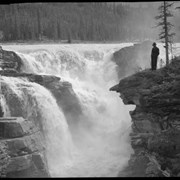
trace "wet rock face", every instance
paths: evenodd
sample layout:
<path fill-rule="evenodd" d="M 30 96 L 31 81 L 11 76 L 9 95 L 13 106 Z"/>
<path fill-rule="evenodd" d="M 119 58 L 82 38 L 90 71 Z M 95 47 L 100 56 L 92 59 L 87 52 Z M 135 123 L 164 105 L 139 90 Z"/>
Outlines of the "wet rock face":
<path fill-rule="evenodd" d="M 8 166 L 10 160 L 10 156 L 8 154 L 6 142 L 4 142 L 0 141 L 0 177 L 6 177 L 7 166 Z"/>
<path fill-rule="evenodd" d="M 39 75 L 35 74 L 19 73 L 9 70 L 3 70 L 5 71 L 0 71 L 0 75 L 4 76 L 22 78 L 27 78 L 30 82 L 34 82 L 39 84 L 43 86 L 49 90 L 55 97 L 59 106 L 60 106 L 65 113 L 67 119 L 69 123 L 69 125 L 72 125 L 72 123 L 77 122 L 82 113 L 82 109 L 78 98 L 73 90 L 72 86 L 69 82 L 61 81 L 60 82 L 61 78 L 51 75 Z M 6 98 L 8 99 L 9 104 L 13 104 L 13 106 L 11 106 L 11 112 L 13 116 L 22 116 L 22 111 L 24 111 L 20 108 L 21 106 L 21 102 L 17 99 L 16 95 L 11 97 L 7 96 Z M 4 93 L 7 91 L 6 87 L 4 86 L 3 85 L 2 89 Z M 16 106 L 17 107 L 19 108 L 17 110 Z M 27 101 L 31 101 L 30 99 Z"/>
<path fill-rule="evenodd" d="M 180 144 L 179 140 L 180 136 L 180 131 L 174 128 L 173 129 L 169 129 L 158 134 L 157 134 L 152 137 L 148 139 L 148 146 L 147 148 L 151 151 L 158 153 L 159 153 L 159 155 L 170 158 L 175 158 L 180 152 Z"/>
<path fill-rule="evenodd" d="M 0 67 L 3 69 L 10 69 L 17 72 L 20 72 L 22 64 L 22 60 L 21 59 L 15 52 L 11 51 L 1 50 L 0 53 Z"/>
<path fill-rule="evenodd" d="M 0 166 L 1 170 L 0 177 L 49 177 L 48 169 L 46 159 L 45 153 L 44 152 L 45 148 L 43 144 L 44 140 L 42 134 L 38 128 L 31 122 L 22 118 L 12 117 L 8 118 L 0 118 L 0 127 L 1 131 L 0 138 L 0 155 L 1 159 Z"/>
<path fill-rule="evenodd" d="M 122 78 L 139 71 L 139 70 L 147 68 L 150 68 L 150 59 L 152 46 L 152 42 L 150 41 L 144 41 L 143 43 L 139 44 L 134 44 L 133 46 L 125 47 L 115 52 L 113 56 L 114 56 L 113 61 L 118 65 L 117 69 L 119 77 L 120 78 Z"/>
<path fill-rule="evenodd" d="M 26 121 L 22 118 L 21 117 L 17 118 L 10 117 L 8 118 L 0 118 L 0 138 L 15 138 L 24 136 L 30 133 L 34 133 L 38 131 L 36 127 L 34 127 L 33 123 L 30 121 Z"/>
<path fill-rule="evenodd" d="M 57 101 L 57 102 L 60 107 L 64 111 L 64 115 L 65 115 L 69 124 L 69 125 L 76 124 L 82 114 L 82 109 L 79 100 L 74 91 L 70 82 L 60 81 L 60 78 L 55 76 L 37 75 L 35 76 L 35 80 L 33 76 L 32 75 L 29 79 L 30 81 L 38 83 L 42 85 L 48 89 L 54 96 Z"/>
<path fill-rule="evenodd" d="M 133 121 L 132 128 L 134 134 L 131 135 L 131 142 L 132 146 L 135 151 L 133 158 L 135 159 L 133 164 L 130 160 L 131 167 L 136 168 L 137 163 L 135 163 L 138 159 L 138 151 L 144 152 L 144 157 L 149 157 L 149 162 L 144 166 L 146 173 L 144 176 L 178 176 L 180 170 L 177 168 L 179 160 L 180 148 L 179 144 L 180 128 L 179 117 L 180 119 L 180 70 L 180 59 L 179 57 L 174 60 L 167 66 L 161 69 L 155 71 L 147 70 L 142 71 L 120 80 L 119 84 L 114 86 L 109 90 L 119 92 L 120 96 L 125 104 L 133 104 L 137 106 L 134 111 L 130 112 Z M 176 162 L 174 164 L 171 162 Z"/>

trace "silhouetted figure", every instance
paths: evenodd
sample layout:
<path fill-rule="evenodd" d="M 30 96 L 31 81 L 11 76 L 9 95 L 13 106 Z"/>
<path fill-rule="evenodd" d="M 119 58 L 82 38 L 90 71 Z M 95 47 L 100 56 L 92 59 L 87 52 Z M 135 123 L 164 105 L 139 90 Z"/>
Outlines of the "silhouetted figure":
<path fill-rule="evenodd" d="M 160 48 L 156 47 L 156 43 L 155 42 L 152 44 L 153 46 L 151 54 L 151 68 L 152 70 L 156 70 L 157 66 L 157 60 L 159 53 L 159 49 Z"/>

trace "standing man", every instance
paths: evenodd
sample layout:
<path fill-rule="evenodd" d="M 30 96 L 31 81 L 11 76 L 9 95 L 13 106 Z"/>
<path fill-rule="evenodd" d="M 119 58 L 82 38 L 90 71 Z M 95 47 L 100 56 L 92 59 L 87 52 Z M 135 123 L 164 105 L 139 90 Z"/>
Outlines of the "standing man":
<path fill-rule="evenodd" d="M 157 60 L 159 53 L 159 49 L 160 48 L 156 47 L 156 43 L 155 42 L 152 44 L 153 46 L 151 54 L 151 70 L 156 70 L 157 66 Z"/>

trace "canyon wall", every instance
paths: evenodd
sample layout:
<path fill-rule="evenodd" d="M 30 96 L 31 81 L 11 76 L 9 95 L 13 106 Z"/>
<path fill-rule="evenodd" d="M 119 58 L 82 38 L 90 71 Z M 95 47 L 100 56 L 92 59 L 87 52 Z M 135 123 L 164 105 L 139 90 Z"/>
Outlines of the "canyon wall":
<path fill-rule="evenodd" d="M 147 69 L 129 76 L 121 80 L 117 85 L 114 86 L 109 90 L 118 92 L 125 105 L 131 104 L 136 105 L 135 110 L 130 112 L 133 124 L 132 125 L 131 142 L 134 152 L 130 158 L 128 167 L 125 169 L 127 176 L 138 177 L 161 177 L 180 176 L 180 144 L 179 140 L 180 136 L 180 124 L 179 120 L 180 114 L 180 57 L 177 57 L 166 67 L 153 71 Z"/>

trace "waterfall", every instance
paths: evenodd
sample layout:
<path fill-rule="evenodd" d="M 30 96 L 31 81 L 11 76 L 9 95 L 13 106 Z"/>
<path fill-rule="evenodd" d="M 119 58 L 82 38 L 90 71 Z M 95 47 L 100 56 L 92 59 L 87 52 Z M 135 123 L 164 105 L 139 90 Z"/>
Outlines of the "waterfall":
<path fill-rule="evenodd" d="M 69 132 L 67 123 L 63 113 L 61 109 L 59 108 L 55 99 L 47 89 L 40 85 L 35 83 L 30 82 L 24 78 L 4 77 L 0 77 L 3 96 L 3 100 L 6 99 L 6 101 L 1 101 L 1 106 L 8 107 L 9 115 L 14 115 L 11 113 L 17 113 L 21 108 L 21 112 L 16 116 L 21 116 L 28 119 L 31 118 L 38 124 L 39 123 L 42 128 L 45 138 L 45 142 L 44 140 L 46 151 L 46 155 L 48 160 L 48 164 L 51 173 L 54 170 L 56 165 L 64 161 L 71 160 L 71 154 L 73 146 L 70 133 Z M 20 102 L 17 107 L 15 100 Z M 14 101 L 9 100 L 11 95 L 11 99 L 14 98 Z M 11 111 L 12 108 L 15 111 Z"/>
<path fill-rule="evenodd" d="M 3 116 L 8 117 L 10 116 L 10 111 L 7 103 L 5 98 L 1 93 L 0 102 L 0 107 L 2 108 Z"/>
<path fill-rule="evenodd" d="M 129 138 L 131 120 L 128 109 L 123 103 L 116 93 L 109 92 L 109 88 L 118 82 L 116 66 L 111 60 L 112 52 L 130 44 L 87 45 L 32 45 L 22 46 L 10 46 L 6 49 L 14 50 L 21 58 L 24 65 L 21 71 L 42 74 L 49 74 L 61 77 L 62 81 L 69 81 L 72 85 L 74 91 L 80 102 L 83 112 L 79 119 L 78 123 L 72 131 L 68 127 L 67 121 L 60 106 L 58 107 L 56 100 L 47 89 L 35 83 L 29 83 L 26 79 L 3 77 L 2 80 L 21 101 L 27 104 L 22 111 L 29 111 L 25 113 L 28 118 L 33 114 L 28 114 L 30 109 L 36 112 L 42 124 L 47 135 L 47 152 L 48 162 L 50 169 L 51 176 L 56 177 L 113 177 L 117 176 L 118 172 L 126 166 L 132 150 L 130 145 Z M 29 104 L 29 99 L 36 101 Z M 28 106 L 32 105 L 32 109 Z"/>

